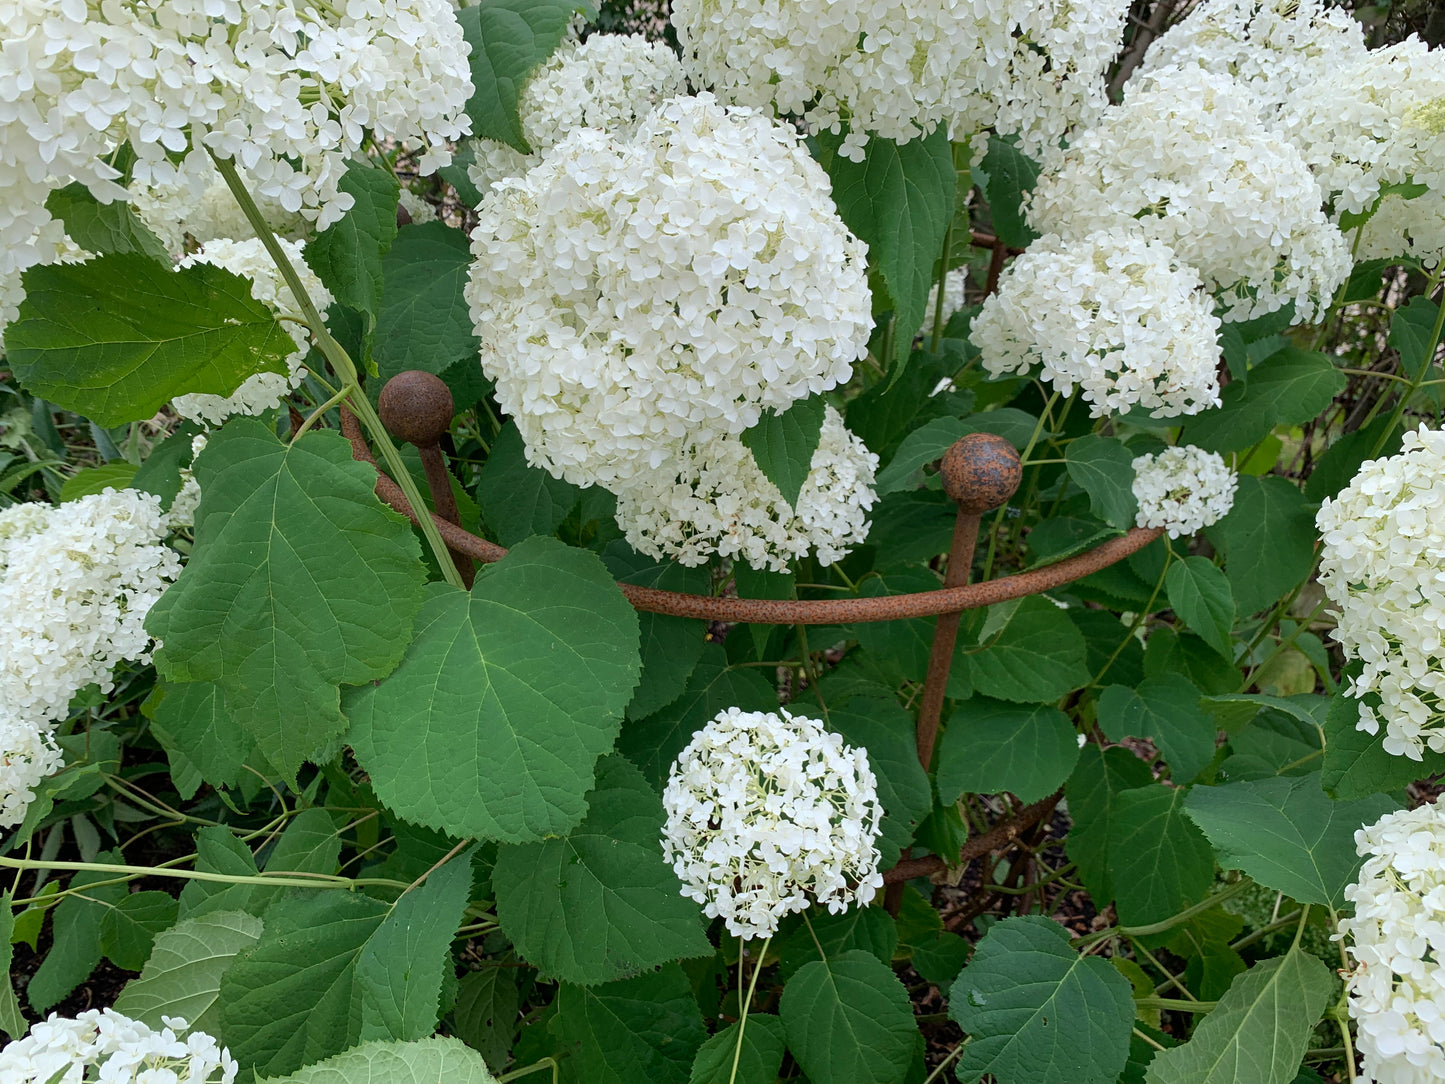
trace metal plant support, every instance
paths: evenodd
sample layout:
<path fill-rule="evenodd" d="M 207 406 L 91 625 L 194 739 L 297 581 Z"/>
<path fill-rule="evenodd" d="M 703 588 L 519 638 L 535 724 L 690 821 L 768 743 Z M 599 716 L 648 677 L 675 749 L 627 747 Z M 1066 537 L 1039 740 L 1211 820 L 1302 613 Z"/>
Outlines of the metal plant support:
<path fill-rule="evenodd" d="M 983 515 L 1004 505 L 1018 488 L 1022 470 L 1018 454 L 1005 439 L 977 432 L 961 438 L 943 456 L 940 472 L 944 491 L 959 505 L 942 589 L 876 598 L 777 600 L 712 597 L 619 583 L 623 593 L 637 610 L 721 622 L 806 625 L 889 621 L 932 616 L 937 618 L 916 729 L 918 757 L 926 772 L 931 762 L 962 612 L 1045 592 L 1098 571 L 1144 548 L 1160 536 L 1161 529 L 1136 528 L 1089 551 L 1042 568 L 975 584 L 967 583 Z M 378 400 L 380 417 L 392 434 L 416 446 L 423 464 L 435 510 L 431 515 L 468 588 L 474 580 L 474 561 L 489 563 L 503 558 L 508 550 L 462 529 L 439 441 L 449 428 L 454 406 L 450 390 L 438 377 L 420 370 L 398 374 L 385 385 Z M 964 862 L 1005 845 L 1050 814 L 1059 799 L 1058 793 L 1024 808 L 966 843 L 957 863 L 946 863 L 939 856 L 905 857 L 883 877 L 890 886 Z M 415 523 L 418 517 L 398 485 L 379 467 L 355 416 L 342 407 L 342 429 L 357 459 L 377 468 L 376 495 Z"/>

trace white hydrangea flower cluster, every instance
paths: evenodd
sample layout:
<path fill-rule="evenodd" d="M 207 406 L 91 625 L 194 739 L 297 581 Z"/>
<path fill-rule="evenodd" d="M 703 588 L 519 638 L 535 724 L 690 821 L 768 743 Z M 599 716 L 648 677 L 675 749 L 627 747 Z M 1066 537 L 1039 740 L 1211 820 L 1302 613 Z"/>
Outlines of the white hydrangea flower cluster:
<path fill-rule="evenodd" d="M 1236 474 L 1228 468 L 1220 455 L 1189 445 L 1170 447 L 1159 453 L 1136 457 L 1131 464 L 1135 474 L 1132 491 L 1138 503 L 1136 524 L 1141 527 L 1163 527 L 1172 539 L 1191 534 L 1224 518 L 1232 508 L 1238 483 Z"/>
<path fill-rule="evenodd" d="M 630 481 L 618 489 L 617 520 L 634 549 L 661 559 L 674 559 L 686 566 L 701 565 L 713 554 L 746 560 L 751 567 L 786 571 L 788 560 L 815 551 L 820 564 L 831 565 L 866 538 L 869 527 L 867 513 L 877 499 L 872 488 L 879 458 L 845 428 L 839 413 L 828 405 L 818 445 L 796 503 L 789 505 L 739 438 L 728 438 L 687 450 L 677 463 Z"/>
<path fill-rule="evenodd" d="M 106 490 L 57 507 L 37 504 L 19 504 L 0 512 L 0 633 L 5 641 L 0 646 L 0 827 L 17 823 L 32 799 L 34 784 L 60 766 L 60 758 L 50 734 L 51 724 L 63 718 L 73 695 L 93 682 L 110 691 L 112 668 L 121 660 L 148 661 L 151 641 L 143 626 L 146 614 L 181 569 L 176 553 L 160 543 L 170 529 L 157 497 L 128 490 Z"/>
<path fill-rule="evenodd" d="M 1117 0 L 1007 0 L 986 4 L 949 0 L 797 0 L 784 4 L 762 0 L 675 0 L 671 15 L 690 75 L 729 102 L 803 117 L 814 130 L 840 131 L 846 117 L 850 129 L 841 153 L 859 161 L 869 134 L 904 143 L 944 124 L 960 139 L 985 126 L 1020 135 L 1024 148 L 1036 154 L 1056 141 L 1070 125 L 1090 120 L 1105 104 L 1102 74 L 1116 53 L 1128 5 Z"/>
<path fill-rule="evenodd" d="M 289 321 L 284 325 L 296 345 L 296 351 L 286 358 L 287 373 L 263 372 L 249 377 L 229 396 L 199 393 L 176 396 L 171 405 L 182 417 L 210 426 L 220 425 L 226 418 L 236 415 L 256 416 L 277 406 L 287 393 L 301 384 L 305 374 L 303 363 L 309 348 L 305 326 Z M 250 280 L 252 296 L 279 314 L 299 315 L 299 305 L 261 241 L 254 237 L 244 240 L 219 239 L 207 242 L 203 249 L 179 261 L 180 268 L 202 263 L 218 266 Z M 323 317 L 334 298 L 304 260 L 302 243 L 278 239 L 315 307 Z"/>
<path fill-rule="evenodd" d="M 108 158 L 126 140 L 137 156 L 132 175 L 140 185 L 167 184 L 179 178 L 180 162 L 212 152 L 247 169 L 261 194 L 324 225 L 342 216 L 352 199 L 337 188 L 347 157 L 360 151 L 366 135 L 425 146 L 420 165 L 427 172 L 448 162 L 446 144 L 470 130 L 464 107 L 472 92 L 467 46 L 449 0 L 351 0 L 304 6 L 291 0 L 11 0 L 0 7 L 0 147 L 0 192 L 0 278 L 40 262 L 33 238 L 51 218 L 44 205 L 49 192 L 77 180 L 106 202 L 127 196 Z"/>
<path fill-rule="evenodd" d="M 1428 267 L 1436 267 L 1445 256 L 1445 189 L 1431 189 L 1408 200 L 1396 192 L 1382 196 L 1375 212 L 1364 225 L 1355 248 L 1355 258 L 1360 261 L 1409 255 Z"/>
<path fill-rule="evenodd" d="M 1342 492 L 1324 502 L 1315 520 L 1323 541 L 1320 580 L 1327 596 L 1339 611 L 1335 636 L 1348 658 L 1360 659 L 1364 669 L 1349 691 L 1358 698 L 1376 692 L 1380 698 L 1379 714 L 1368 704 L 1361 704 L 1359 728 L 1373 734 L 1383 719 L 1386 727 L 1385 751 L 1420 761 L 1425 747 L 1445 753 L 1445 512 L 1445 432 L 1422 429 L 1405 434 L 1401 453 L 1365 462 Z"/>
<path fill-rule="evenodd" d="M 1230 78 L 1195 66 L 1162 71 L 1131 86 L 1124 102 L 1107 110 L 1098 124 L 1080 133 L 1033 191 L 1029 222 L 1038 232 L 1073 239 L 1104 229 L 1125 229 L 1170 246 L 1182 262 L 1196 269 L 1207 288 L 1221 294 L 1227 319 L 1242 320 L 1274 311 L 1293 301 L 1298 321 L 1309 321 L 1322 311 L 1352 266 L 1346 240 L 1324 215 L 1321 190 L 1296 147 L 1269 132 L 1247 88 Z"/>
<path fill-rule="evenodd" d="M 191 465 L 180 469 L 181 486 L 173 500 L 167 513 L 169 528 L 173 531 L 192 528 L 201 497 L 200 487 L 194 476 L 194 469 L 195 460 L 208 444 L 208 437 L 203 433 L 193 436 L 191 443 Z"/>
<path fill-rule="evenodd" d="M 1335 79 L 1340 68 L 1362 59 L 1368 52 L 1363 26 L 1346 8 L 1320 0 L 1205 0 L 1151 45 L 1133 78 L 1138 80 L 1168 68 L 1194 65 L 1245 84 L 1256 98 L 1262 116 L 1278 134 L 1297 142 L 1299 122 L 1297 111 L 1301 92 L 1311 88 L 1324 73 Z"/>
<path fill-rule="evenodd" d="M 667 816 L 661 845 L 683 885 L 681 894 L 702 904 L 708 917 L 722 916 L 730 933 L 741 938 L 772 937 L 782 916 L 805 909 L 815 900 L 836 914 L 853 905 L 866 906 L 882 886 L 876 843 L 883 811 L 877 797 L 877 783 L 865 750 L 850 747 L 816 720 L 787 712 L 748 712 L 729 707 L 700 729 L 673 764 L 663 798 Z"/>
<path fill-rule="evenodd" d="M 1354 917 L 1340 920 L 1339 930 L 1357 964 L 1348 978 L 1349 1014 L 1356 1024 L 1365 1079 L 1396 1084 L 1432 1084 L 1445 1078 L 1445 970 L 1440 963 L 1445 954 L 1445 812 L 1432 803 L 1413 810 L 1393 812 L 1354 833 L 1358 853 L 1365 858 L 1357 883 L 1346 887 L 1345 896 L 1355 907 Z"/>
<path fill-rule="evenodd" d="M 1445 55 L 1412 37 L 1396 45 L 1362 54 L 1354 63 L 1320 71 L 1318 79 L 1300 91 L 1298 141 L 1326 193 L 1333 196 L 1336 211 L 1362 212 L 1378 198 L 1381 186 L 1411 181 L 1437 190 L 1445 189 Z"/>
<path fill-rule="evenodd" d="M 220 1047 L 215 1038 L 201 1031 L 182 1037 L 189 1026 L 183 1018 L 163 1017 L 160 1031 L 108 1008 L 87 1010 L 71 1020 L 54 1014 L 33 1026 L 28 1035 L 0 1049 L 0 1078 L 11 1084 L 77 1084 L 86 1079 L 112 1084 L 232 1084 L 240 1068 L 227 1049 Z"/>
<path fill-rule="evenodd" d="M 466 295 L 482 347 L 481 362 L 505 411 L 518 422 L 530 462 L 578 485 L 601 484 L 610 488 L 754 426 L 765 409 L 777 410 L 848 380 L 853 362 L 865 355 L 872 322 L 863 243 L 852 237 L 834 210 L 828 179 L 792 130 L 749 111 L 723 109 L 711 95 L 668 100 L 644 121 L 632 140 L 585 128 L 572 133 L 526 175 L 501 182 L 480 210 Z"/>
<path fill-rule="evenodd" d="M 218 239 L 244 240 L 255 238 L 255 232 L 236 199 L 209 159 L 193 155 L 184 160 L 179 177 L 162 184 L 131 186 L 131 203 L 138 217 L 158 238 L 174 259 L 187 253 L 187 238 L 196 246 Z M 313 226 L 301 213 L 286 210 L 277 198 L 260 194 L 248 171 L 240 170 L 240 175 L 267 223 L 278 236 L 292 240 L 303 240 L 310 236 Z"/>
<path fill-rule="evenodd" d="M 1010 265 L 972 323 L 972 338 L 990 375 L 1027 372 L 1041 363 L 1043 379 L 1067 396 L 1079 385 L 1094 417 L 1123 412 L 1138 403 L 1160 418 L 1195 413 L 1220 403 L 1217 375 L 1219 321 L 1195 271 L 1181 263 L 1169 246 L 1120 227 L 1066 242 L 1052 235 L 1041 238 Z"/>
<path fill-rule="evenodd" d="M 495 181 L 522 174 L 569 133 L 584 126 L 628 136 L 657 103 L 686 91 L 686 76 L 676 55 L 664 44 L 636 36 L 596 34 L 581 42 L 566 42 L 528 78 L 518 97 L 521 132 L 533 154 L 525 155 L 506 144 L 488 139 L 473 140 L 476 161 L 467 168 L 472 183 L 485 195 Z"/>

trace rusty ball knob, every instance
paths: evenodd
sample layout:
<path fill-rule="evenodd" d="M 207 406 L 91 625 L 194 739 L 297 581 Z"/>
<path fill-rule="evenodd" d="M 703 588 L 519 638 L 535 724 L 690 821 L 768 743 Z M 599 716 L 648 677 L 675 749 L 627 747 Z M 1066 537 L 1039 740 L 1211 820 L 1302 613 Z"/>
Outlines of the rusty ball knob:
<path fill-rule="evenodd" d="M 963 437 L 953 444 L 943 456 L 940 469 L 944 490 L 966 514 L 978 515 L 1004 505 L 1017 490 L 1021 479 L 1021 466 L 1018 453 L 1008 441 L 994 434 L 974 433 Z"/>
<path fill-rule="evenodd" d="M 389 380 L 382 390 L 379 399 L 379 414 L 387 429 L 398 438 L 416 445 L 435 444 L 449 428 L 454 412 L 453 398 L 446 384 L 434 374 L 414 370 L 403 372 Z"/>

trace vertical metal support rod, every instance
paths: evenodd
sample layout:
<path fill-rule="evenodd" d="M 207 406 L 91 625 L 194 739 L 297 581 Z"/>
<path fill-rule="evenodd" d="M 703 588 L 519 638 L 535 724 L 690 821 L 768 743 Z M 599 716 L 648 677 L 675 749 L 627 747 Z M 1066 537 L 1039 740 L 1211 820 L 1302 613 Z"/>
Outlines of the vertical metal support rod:
<path fill-rule="evenodd" d="M 1022 470 L 1017 452 L 1006 440 L 990 434 L 974 433 L 959 439 L 945 454 L 939 467 L 944 490 L 957 503 L 958 509 L 945 576 L 945 587 L 965 586 L 969 579 L 982 515 L 1005 504 L 1018 488 Z M 937 617 L 916 729 L 916 749 L 924 772 L 930 771 L 962 610 L 942 613 Z M 885 908 L 896 917 L 902 899 L 903 881 L 889 883 L 884 900 Z M 904 850 L 900 861 L 909 859 L 911 850 Z"/>
<path fill-rule="evenodd" d="M 925 772 L 930 768 L 959 627 L 963 610 L 940 614 L 936 621 L 916 731 L 917 753 Z M 964 586 L 969 579 L 981 518 L 980 514 L 964 512 L 961 507 L 957 514 L 944 582 L 945 587 Z"/>

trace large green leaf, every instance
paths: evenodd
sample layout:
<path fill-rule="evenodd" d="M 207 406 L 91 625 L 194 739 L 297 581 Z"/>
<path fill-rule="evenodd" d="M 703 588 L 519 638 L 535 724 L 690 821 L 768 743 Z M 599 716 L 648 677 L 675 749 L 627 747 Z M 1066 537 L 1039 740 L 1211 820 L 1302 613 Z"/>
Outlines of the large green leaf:
<path fill-rule="evenodd" d="M 457 16 L 471 53 L 471 75 L 475 90 L 466 108 L 474 136 L 505 142 L 525 154 L 531 150 L 524 139 L 518 114 L 518 96 L 530 73 L 551 55 L 564 38 L 572 15 L 584 5 L 564 0 L 491 0 L 485 4 L 462 9 Z"/>
<path fill-rule="evenodd" d="M 601 986 L 583 987 L 562 984 L 557 995 L 556 1013 L 549 1030 L 575 1053 L 565 1064 L 572 1080 L 593 1084 L 687 1084 L 693 1062 L 707 1035 L 687 977 L 677 963 L 668 963 L 658 971 Z"/>
<path fill-rule="evenodd" d="M 753 454 L 755 461 L 766 477 L 776 485 L 787 503 L 793 506 L 809 473 L 813 456 L 817 449 L 825 414 L 825 402 L 821 396 L 815 395 L 795 402 L 785 410 L 766 413 L 759 422 L 741 435 L 742 442 Z"/>
<path fill-rule="evenodd" d="M 733 1023 L 707 1040 L 699 1050 L 691 1070 L 688 1084 L 773 1084 L 777 1079 L 786 1047 L 783 1025 L 777 1016 L 759 1013 L 749 1013 L 743 1033 L 741 1051 L 738 1051 L 738 1023 Z M 732 1072 L 735 1056 L 737 1060 L 736 1077 Z"/>
<path fill-rule="evenodd" d="M 1355 880 L 1363 860 L 1355 851 L 1354 832 L 1398 807 L 1396 802 L 1381 794 L 1350 802 L 1332 801 L 1321 788 L 1319 772 L 1303 776 L 1271 778 L 1193 789 L 1186 800 L 1186 811 L 1213 843 L 1223 867 L 1240 869 L 1260 884 L 1278 890 L 1301 903 L 1326 905 L 1339 912 L 1350 908 L 1343 895 L 1346 885 Z"/>
<path fill-rule="evenodd" d="M 1328 968 L 1312 955 L 1296 949 L 1284 956 L 1263 961 L 1235 979 L 1215 1008 L 1197 1026 L 1189 1042 L 1156 1055 L 1147 1068 L 1146 1084 L 1288 1084 L 1295 1079 L 1312 1031 L 1333 992 L 1333 980 Z"/>
<path fill-rule="evenodd" d="M 139 977 L 129 982 L 114 1004 L 116 1011 L 159 1029 L 165 1016 L 184 1018 L 193 1030 L 215 1035 L 221 1031 L 216 1003 L 222 976 L 238 954 L 256 944 L 264 927 L 260 918 L 240 911 L 215 911 L 182 921 L 156 936 L 154 947 Z"/>
<path fill-rule="evenodd" d="M 492 877 L 499 921 L 520 954 L 549 977 L 584 985 L 607 982 L 677 958 L 712 954 L 699 906 L 681 895 L 678 879 L 662 856 L 660 844 L 664 814 L 661 801 L 636 768 L 616 754 L 598 763 L 596 786 L 587 794 L 587 818 L 564 836 L 537 843 L 500 846 Z"/>
<path fill-rule="evenodd" d="M 805 921 L 801 915 L 785 917 L 772 944 L 770 956 L 775 953 L 779 960 L 778 977 L 784 984 L 802 967 L 809 963 L 832 958 L 855 949 L 866 951 L 885 964 L 891 963 L 899 941 L 898 928 L 893 919 L 881 905 L 881 898 L 876 905 L 856 907 L 835 915 L 817 908 Z"/>
<path fill-rule="evenodd" d="M 564 832 L 582 820 L 597 758 L 611 749 L 639 674 L 638 618 L 596 555 L 536 536 L 515 546 L 506 558 L 481 572 L 470 595 L 439 583 L 430 589 L 403 661 L 391 678 L 348 695 L 354 749 L 381 800 L 405 819 L 455 835 L 524 843 Z"/>
<path fill-rule="evenodd" d="M 144 966 L 151 952 L 156 934 L 173 925 L 177 919 L 178 901 L 166 891 L 149 890 L 127 894 L 103 914 L 100 936 L 102 954 L 123 970 L 138 971 Z"/>
<path fill-rule="evenodd" d="M 76 873 L 66 887 L 76 894 L 66 896 L 54 909 L 52 923 L 53 945 L 26 987 L 26 998 L 36 1011 L 44 1013 L 71 992 L 99 963 L 102 957 L 101 934 L 105 914 L 128 894 L 125 885 L 115 883 L 112 874 L 84 870 Z M 100 862 L 123 862 L 118 852 L 102 852 L 95 859 Z"/>
<path fill-rule="evenodd" d="M 12 983 L 7 982 L 0 990 L 0 1030 L 12 1040 L 21 1038 L 29 1028 L 20 1006 Z M 0 962 L 8 977 L 13 956 L 13 938 L 15 931 L 15 918 L 11 904 L 13 893 L 7 892 L 0 896 Z"/>
<path fill-rule="evenodd" d="M 76 182 L 51 192 L 46 201 L 46 210 L 64 223 L 66 235 L 81 249 L 95 254 L 138 253 L 164 264 L 170 264 L 170 257 L 160 239 L 141 221 L 130 202 L 120 199 L 107 204 L 99 203 L 83 184 Z"/>
<path fill-rule="evenodd" d="M 959 704 L 949 719 L 938 753 L 937 783 L 940 799 L 953 803 L 965 793 L 1011 792 L 1023 802 L 1034 802 L 1058 788 L 1068 779 L 1080 754 L 1073 725 L 1062 711 L 1050 705 L 1017 705 L 977 698 Z"/>
<path fill-rule="evenodd" d="M 1309 574 L 1318 537 L 1315 524 L 1316 505 L 1305 498 L 1290 480 L 1275 476 L 1259 477 L 1240 475 L 1234 506 L 1228 514 L 1206 533 L 1226 553 L 1226 570 L 1240 614 L 1252 614 L 1273 604 Z"/>
<path fill-rule="evenodd" d="M 958 1078 L 970 1080 L 989 1072 L 999 1084 L 1113 1084 L 1125 1064 L 1134 1014 L 1130 983 L 1104 959 L 1081 956 L 1071 947 L 1069 933 L 1051 919 L 1031 916 L 1009 918 L 991 927 L 952 986 L 948 1012 L 970 1039 L 956 1067 Z"/>
<path fill-rule="evenodd" d="M 479 348 L 463 292 L 472 259 L 465 233 L 440 222 L 429 222 L 402 227 L 381 260 L 383 283 L 373 354 L 383 381 L 405 370 L 422 370 L 439 375 L 463 358 L 478 362 Z"/>
<path fill-rule="evenodd" d="M 233 787 L 240 781 L 247 756 L 254 747 L 254 742 L 247 732 L 235 724 L 226 709 L 224 688 L 215 681 L 158 683 L 155 691 L 142 707 L 151 720 L 151 730 L 166 752 L 171 764 L 173 780 L 184 798 L 192 798 L 202 781 L 216 787 Z M 189 773 L 189 784 L 182 786 L 183 773 Z"/>
<path fill-rule="evenodd" d="M 436 1036 L 415 1041 L 378 1041 L 368 1042 L 282 1077 L 260 1077 L 257 1084 L 444 1084 L 497 1084 L 479 1054 L 458 1040 L 448 1037 Z"/>
<path fill-rule="evenodd" d="M 26 299 L 5 332 L 6 361 L 26 390 L 64 409 L 75 411 L 108 428 L 151 417 L 174 396 L 184 393 L 231 394 L 246 378 L 261 372 L 282 372 L 295 345 L 265 304 L 252 298 L 249 281 L 219 267 L 202 263 L 178 270 L 136 253 L 118 253 L 79 264 L 60 264 L 31 268 L 24 276 Z"/>
<path fill-rule="evenodd" d="M 450 1031 L 482 1054 L 489 1067 L 499 1071 L 506 1065 L 518 1030 L 520 999 L 516 968 L 498 964 L 470 972 L 461 978 Z"/>
<path fill-rule="evenodd" d="M 1086 434 L 1069 443 L 1065 456 L 1069 477 L 1088 494 L 1093 512 L 1114 527 L 1133 528 L 1137 517 L 1138 503 L 1132 488 L 1134 479 L 1133 454 L 1118 439 Z"/>
<path fill-rule="evenodd" d="M 1119 799 L 1127 791 L 1148 785 L 1153 780 L 1148 766 L 1127 749 L 1119 747 L 1104 749 L 1090 742 L 1081 749 L 1079 762 L 1065 786 L 1065 795 L 1074 824 L 1066 837 L 1066 850 L 1069 858 L 1078 865 L 1081 878 L 1099 904 L 1113 898 L 1113 882 L 1110 872 L 1109 853 L 1113 822 L 1119 817 Z"/>
<path fill-rule="evenodd" d="M 1163 921 L 1205 898 L 1214 882 L 1213 852 L 1208 841 L 1185 812 L 1186 788 L 1154 784 L 1125 791 L 1117 797 L 1117 813 L 1110 820 L 1108 842 L 1109 874 L 1120 922 L 1128 927 Z"/>
<path fill-rule="evenodd" d="M 879 841 L 882 868 L 891 867 L 897 860 L 901 849 L 909 845 L 915 829 L 932 808 L 932 791 L 927 776 L 919 762 L 912 714 L 890 697 L 856 696 L 848 699 L 843 705 L 831 707 L 827 720 L 828 728 L 841 735 L 851 745 L 864 748 L 878 781 L 878 796 L 884 810 Z"/>
<path fill-rule="evenodd" d="M 339 303 L 376 318 L 381 304 L 383 288 L 382 259 L 397 236 L 398 181 L 390 172 L 360 157 L 347 161 L 346 171 L 339 183 L 340 190 L 354 198 L 354 204 L 341 218 L 316 235 L 305 247 L 304 258 Z"/>
<path fill-rule="evenodd" d="M 856 163 L 836 153 L 842 136 L 819 135 L 837 209 L 846 226 L 869 246 L 869 265 L 880 270 L 894 303 L 895 331 L 895 357 L 883 360 L 898 373 L 910 352 L 914 335 L 923 322 L 934 269 L 954 207 L 956 176 L 947 132 L 942 125 L 931 134 L 900 145 L 882 138 L 869 139 L 863 160 Z"/>
<path fill-rule="evenodd" d="M 739 707 L 745 710 L 777 710 L 777 691 L 755 668 L 729 667 L 724 649 L 718 644 L 705 644 L 682 694 L 657 712 L 642 719 L 630 719 L 623 727 L 617 748 L 643 770 L 645 778 L 660 790 L 667 780 L 672 764 L 696 732 L 720 712 L 730 707 Z"/>
<path fill-rule="evenodd" d="M 1346 378 L 1328 355 L 1287 345 L 1250 370 L 1246 379 L 1228 384 L 1221 393 L 1221 407 L 1196 416 L 1185 428 L 1184 441 L 1212 451 L 1244 450 L 1265 437 L 1275 426 L 1299 424 L 1316 418 L 1345 386 Z"/>
<path fill-rule="evenodd" d="M 220 1028 L 232 1053 L 242 1065 L 263 1074 L 283 1074 L 339 1052 L 369 1037 L 419 1038 L 435 1030 L 444 970 L 450 963 L 450 942 L 460 921 L 470 885 L 470 860 L 456 857 L 390 906 L 360 894 L 331 891 L 285 897 L 268 908 L 260 941 L 240 954 L 220 979 Z"/>
<path fill-rule="evenodd" d="M 1166 593 L 1171 607 L 1179 618 L 1225 658 L 1234 661 L 1231 635 L 1235 613 L 1234 599 L 1228 579 L 1223 572 L 1208 559 L 1200 556 L 1189 556 L 1170 565 L 1165 578 Z"/>
<path fill-rule="evenodd" d="M 363 1041 L 377 1039 L 415 1040 L 434 1033 L 439 1015 L 439 998 L 453 967 L 450 947 L 468 902 L 472 881 L 472 860 L 478 847 L 474 845 L 430 873 L 419 887 L 408 890 L 393 904 L 391 912 L 357 956 L 356 971 L 362 1017 L 360 1037 Z"/>
<path fill-rule="evenodd" d="M 526 462 L 523 441 L 515 423 L 509 420 L 493 444 L 478 481 L 477 498 L 483 520 L 501 544 L 509 547 L 534 534 L 551 535 L 562 524 L 581 497 L 581 489 Z"/>
<path fill-rule="evenodd" d="M 1152 740 L 1170 766 L 1174 782 L 1189 782 L 1209 765 L 1215 753 L 1216 725 L 1212 716 L 1200 707 L 1201 693 L 1188 679 L 1176 673 L 1163 673 L 1146 679 L 1135 689 L 1114 684 L 1104 690 L 1097 703 L 1098 722 L 1106 737 L 1113 741 L 1121 741 L 1128 736 Z"/>
<path fill-rule="evenodd" d="M 352 459 L 350 445 L 338 432 L 314 432 L 285 445 L 260 421 L 236 418 L 212 436 L 195 469 L 203 494 L 196 522 L 196 547 L 184 572 L 149 613 L 146 628 L 165 644 L 155 657 L 158 670 L 172 681 L 215 681 L 225 689 L 227 712 L 249 733 L 269 763 L 291 776 L 305 759 L 345 729 L 338 686 L 385 678 L 401 657 L 420 601 L 425 574 L 415 536 L 404 519 L 382 506 L 373 494 L 374 470 Z"/>
<path fill-rule="evenodd" d="M 877 476 L 876 492 L 880 497 L 911 487 L 921 479 L 921 471 L 924 466 L 938 461 L 953 444 L 970 430 L 966 422 L 951 416 L 932 419 L 911 432 L 904 438 L 891 458 Z"/>
<path fill-rule="evenodd" d="M 790 1050 L 813 1084 L 856 1084 L 862 1080 L 877 1084 L 901 1084 L 908 1075 L 918 1035 L 908 994 L 890 967 L 865 950 L 855 949 L 804 965 L 786 983 L 779 1007 Z"/>
<path fill-rule="evenodd" d="M 1396 311 L 1391 318 L 1388 343 L 1398 352 L 1402 370 L 1412 377 L 1432 361 L 1438 344 L 1434 337 L 1434 326 L 1439 316 L 1439 306 L 1427 296 L 1417 295 Z"/>
<path fill-rule="evenodd" d="M 986 191 L 993 223 L 998 237 L 1004 244 L 1016 248 L 1025 248 L 1039 236 L 1027 224 L 1023 204 L 1025 195 L 1035 186 L 1040 166 L 1019 150 L 1012 140 L 990 137 L 987 150 L 981 165 L 988 178 Z"/>
<path fill-rule="evenodd" d="M 1358 729 L 1360 701 L 1342 691 L 1331 697 L 1326 717 L 1322 781 L 1323 789 L 1333 797 L 1342 800 L 1356 799 L 1387 791 L 1397 791 L 1418 780 L 1445 773 L 1445 755 L 1426 748 L 1422 750 L 1422 761 L 1386 753 L 1382 745 L 1387 733 L 1385 727 L 1378 725 L 1374 734 Z"/>
<path fill-rule="evenodd" d="M 950 681 L 950 694 L 966 696 L 962 683 L 967 681 L 976 693 L 1003 700 L 1031 703 L 1049 703 L 1088 683 L 1090 677 L 1085 667 L 1086 645 L 1082 634 L 1066 614 L 1046 598 L 1031 596 L 1019 602 L 999 631 L 987 637 L 981 647 L 964 647 L 956 658 Z"/>

